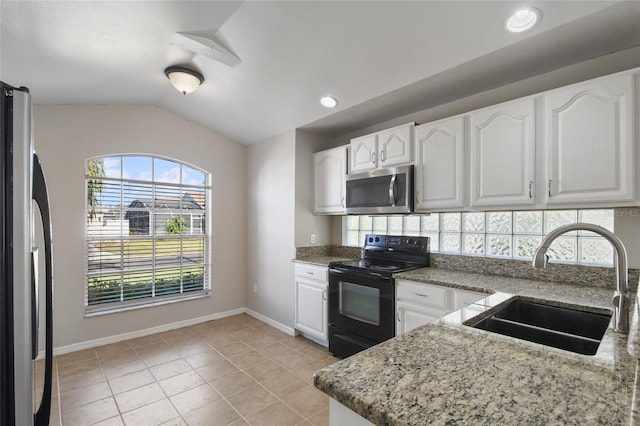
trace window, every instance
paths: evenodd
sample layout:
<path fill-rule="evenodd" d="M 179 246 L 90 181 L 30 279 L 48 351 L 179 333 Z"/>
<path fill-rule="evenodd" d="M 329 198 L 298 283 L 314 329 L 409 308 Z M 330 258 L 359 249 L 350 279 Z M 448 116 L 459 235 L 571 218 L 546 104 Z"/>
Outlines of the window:
<path fill-rule="evenodd" d="M 209 292 L 210 258 L 209 218 L 210 174 L 176 161 L 152 156 L 130 155 L 90 158 L 86 165 L 86 184 L 87 256 L 85 304 L 87 312 L 115 309 L 205 295 Z"/>
<path fill-rule="evenodd" d="M 509 211 L 490 212 L 436 213 L 428 215 L 390 216 L 348 216 L 343 219 L 343 244 L 350 246 L 362 246 L 366 233 L 374 233 L 395 235 L 426 236 L 431 237 L 431 251 L 436 252 L 530 260 L 545 235 L 559 226 L 579 222 L 593 223 L 612 231 L 614 213 L 612 209 L 600 210 Z M 608 241 L 596 234 L 584 231 L 574 231 L 563 235 L 554 241 L 548 251 L 550 258 L 567 263 L 613 265 L 613 249 Z"/>

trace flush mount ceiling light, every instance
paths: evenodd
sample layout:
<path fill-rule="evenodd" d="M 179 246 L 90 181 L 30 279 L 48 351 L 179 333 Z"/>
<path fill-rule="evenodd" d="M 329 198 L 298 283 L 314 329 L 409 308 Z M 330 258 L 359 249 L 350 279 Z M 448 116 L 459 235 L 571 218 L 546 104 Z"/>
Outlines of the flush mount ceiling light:
<path fill-rule="evenodd" d="M 512 32 L 522 32 L 527 30 L 531 28 L 538 22 L 539 18 L 539 13 L 536 9 L 532 8 L 524 8 L 518 10 L 505 21 L 505 27 L 507 31 Z"/>
<path fill-rule="evenodd" d="M 184 94 L 190 93 L 196 90 L 204 81 L 204 77 L 198 72 L 192 69 L 182 66 L 170 66 L 164 70 L 165 75 L 166 75 L 176 89 Z"/>
<path fill-rule="evenodd" d="M 327 108 L 333 108 L 337 106 L 338 102 L 336 98 L 329 96 L 324 96 L 320 98 L 320 101 L 321 105 Z"/>

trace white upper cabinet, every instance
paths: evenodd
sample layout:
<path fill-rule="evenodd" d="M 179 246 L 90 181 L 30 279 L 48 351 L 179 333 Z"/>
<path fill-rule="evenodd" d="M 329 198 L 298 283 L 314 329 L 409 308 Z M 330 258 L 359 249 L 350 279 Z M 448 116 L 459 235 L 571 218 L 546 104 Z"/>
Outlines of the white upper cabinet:
<path fill-rule="evenodd" d="M 348 145 L 343 146 L 319 152 L 314 154 L 314 213 L 319 214 L 345 214 L 345 184 L 346 172 L 347 150 Z"/>
<path fill-rule="evenodd" d="M 399 126 L 376 133 L 356 138 L 351 140 L 351 150 L 350 173 L 371 170 L 378 168 L 390 167 L 398 165 L 403 165 L 412 163 L 413 159 L 413 137 L 414 123 L 410 123 Z"/>
<path fill-rule="evenodd" d="M 435 210 L 454 209 L 461 209 L 464 204 L 464 118 L 460 116 L 418 126 L 415 129 L 415 150 L 416 154 L 415 173 L 415 211 L 420 212 L 427 212 Z"/>
<path fill-rule="evenodd" d="M 636 196 L 634 162 L 635 157 L 634 142 L 633 90 L 634 86 L 634 74 L 624 73 L 570 86 L 548 92 L 544 95 L 545 117 L 545 204 L 550 205 L 567 204 L 565 205 L 629 202 L 634 201 Z"/>
<path fill-rule="evenodd" d="M 476 111 L 470 113 L 470 139 L 471 207 L 516 206 L 534 206 L 535 154 L 535 100 L 531 97 L 502 104 Z"/>
<path fill-rule="evenodd" d="M 412 148 L 413 150 L 413 139 L 414 123 L 411 123 L 383 131 L 378 134 L 379 167 L 387 167 L 410 163 L 413 161 Z"/>
<path fill-rule="evenodd" d="M 351 141 L 350 172 L 372 170 L 377 168 L 377 134 L 362 136 Z"/>

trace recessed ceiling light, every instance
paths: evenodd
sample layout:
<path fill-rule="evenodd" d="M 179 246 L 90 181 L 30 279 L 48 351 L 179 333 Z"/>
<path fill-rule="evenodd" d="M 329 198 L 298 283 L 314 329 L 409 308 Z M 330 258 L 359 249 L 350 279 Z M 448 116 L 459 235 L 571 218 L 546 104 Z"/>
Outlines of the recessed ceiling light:
<path fill-rule="evenodd" d="M 333 108 L 337 106 L 338 102 L 336 98 L 329 96 L 324 96 L 320 98 L 320 102 L 324 107 L 329 108 Z"/>
<path fill-rule="evenodd" d="M 505 27 L 508 31 L 513 32 L 522 32 L 527 30 L 531 28 L 538 22 L 539 18 L 539 13 L 536 9 L 532 8 L 524 8 L 518 10 L 506 20 Z"/>

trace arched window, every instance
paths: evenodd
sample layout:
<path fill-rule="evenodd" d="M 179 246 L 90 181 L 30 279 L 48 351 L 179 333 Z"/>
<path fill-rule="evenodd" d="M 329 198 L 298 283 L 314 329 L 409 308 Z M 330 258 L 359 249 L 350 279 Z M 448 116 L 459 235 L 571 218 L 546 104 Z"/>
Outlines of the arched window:
<path fill-rule="evenodd" d="M 86 166 L 86 220 L 87 228 L 86 251 L 87 255 L 85 303 L 87 312 L 116 309 L 201 296 L 209 293 L 210 260 L 209 203 L 211 197 L 210 174 L 175 160 L 146 155 L 116 155 L 88 159 Z"/>

